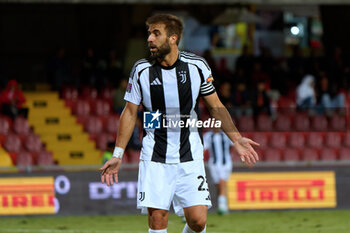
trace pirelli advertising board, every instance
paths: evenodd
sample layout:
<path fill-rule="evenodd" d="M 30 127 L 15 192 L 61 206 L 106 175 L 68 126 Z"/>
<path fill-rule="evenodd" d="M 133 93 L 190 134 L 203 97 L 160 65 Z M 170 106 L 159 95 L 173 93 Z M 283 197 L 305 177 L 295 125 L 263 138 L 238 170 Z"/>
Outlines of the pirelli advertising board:
<path fill-rule="evenodd" d="M 11 215 L 38 214 L 51 214 L 55 213 L 55 203 L 54 177 L 21 177 L 19 178 L 15 177 L 13 178 L 0 178 L 0 215 Z"/>
<path fill-rule="evenodd" d="M 273 209 L 318 208 L 335 208 L 337 205 L 336 194 L 335 173 L 332 171 L 322 171 L 318 172 L 263 172 L 255 173 L 233 173 L 228 182 L 228 194 L 229 208 L 233 210 L 256 209 Z"/>

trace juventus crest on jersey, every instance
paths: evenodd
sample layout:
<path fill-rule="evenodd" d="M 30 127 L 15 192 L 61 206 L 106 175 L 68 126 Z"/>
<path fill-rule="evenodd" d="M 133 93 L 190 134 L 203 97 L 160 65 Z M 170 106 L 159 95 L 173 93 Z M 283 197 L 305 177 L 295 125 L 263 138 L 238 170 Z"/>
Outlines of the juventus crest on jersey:
<path fill-rule="evenodd" d="M 198 101 L 200 96 L 210 95 L 215 92 L 212 82 L 213 79 L 210 68 L 204 59 L 191 53 L 184 52 L 180 52 L 178 60 L 172 66 L 168 67 L 161 66 L 159 63 L 151 63 L 145 59 L 140 60 L 136 62 L 131 73 L 127 90 L 125 96 L 125 100 L 138 105 L 142 104 L 146 112 L 158 111 L 162 113 L 162 119 L 168 115 L 177 117 L 181 120 L 186 120 L 186 118 L 198 118 Z M 170 129 L 163 127 L 155 129 L 145 129 L 146 133 L 143 137 L 141 155 L 141 160 L 150 160 L 163 163 L 176 163 L 189 161 L 203 159 L 203 145 L 200 130 L 186 127 L 179 129 Z"/>

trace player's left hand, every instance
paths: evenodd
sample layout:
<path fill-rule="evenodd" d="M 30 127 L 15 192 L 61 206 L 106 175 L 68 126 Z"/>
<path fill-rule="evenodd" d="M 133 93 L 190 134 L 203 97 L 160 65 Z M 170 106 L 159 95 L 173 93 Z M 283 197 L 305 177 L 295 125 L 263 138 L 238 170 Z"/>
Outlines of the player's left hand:
<path fill-rule="evenodd" d="M 118 184 L 118 174 L 122 161 L 120 158 L 113 157 L 105 163 L 103 167 L 100 168 L 101 171 L 102 169 L 101 181 L 104 185 L 105 181 L 108 186 L 113 185 L 113 177 L 116 184 L 117 182 Z"/>
<path fill-rule="evenodd" d="M 250 166 L 254 165 L 259 159 L 259 157 L 258 155 L 252 146 L 252 145 L 257 146 L 261 145 L 260 144 L 248 138 L 242 137 L 234 143 L 234 147 L 236 151 L 240 157 L 242 161 L 243 162 L 247 163 Z"/>

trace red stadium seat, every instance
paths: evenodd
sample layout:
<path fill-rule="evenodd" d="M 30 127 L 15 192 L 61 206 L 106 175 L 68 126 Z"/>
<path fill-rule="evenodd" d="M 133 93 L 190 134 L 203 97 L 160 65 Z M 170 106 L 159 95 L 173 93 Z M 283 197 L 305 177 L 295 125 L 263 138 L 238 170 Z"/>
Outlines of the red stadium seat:
<path fill-rule="evenodd" d="M 310 121 L 308 116 L 304 114 L 297 114 L 295 117 L 294 122 L 295 130 L 300 131 L 308 131 L 310 128 Z"/>
<path fill-rule="evenodd" d="M 82 99 L 87 100 L 93 100 L 97 99 L 98 95 L 98 93 L 97 89 L 93 87 L 88 87 L 86 86 L 81 89 L 81 93 L 80 95 Z"/>
<path fill-rule="evenodd" d="M 335 149 L 327 148 L 323 148 L 321 151 L 321 160 L 330 161 L 338 160 L 337 159 L 337 154 Z"/>
<path fill-rule="evenodd" d="M 8 134 L 6 138 L 4 143 L 4 147 L 7 151 L 11 152 L 15 152 L 18 153 L 22 149 L 21 145 L 21 141 L 19 137 L 17 135 L 13 134 Z"/>
<path fill-rule="evenodd" d="M 287 139 L 285 134 L 283 133 L 272 133 L 271 137 L 270 138 L 270 145 L 275 148 L 280 149 L 284 149 L 286 146 Z"/>
<path fill-rule="evenodd" d="M 339 151 L 339 159 L 342 160 L 350 160 L 350 148 L 341 148 Z"/>
<path fill-rule="evenodd" d="M 61 97 L 65 100 L 77 100 L 78 98 L 78 90 L 74 87 L 63 87 L 61 93 Z"/>
<path fill-rule="evenodd" d="M 138 150 L 128 150 L 127 153 L 128 162 L 131 163 L 139 163 L 140 157 L 140 151 Z"/>
<path fill-rule="evenodd" d="M 78 116 L 82 116 L 86 117 L 86 116 L 90 115 L 90 106 L 88 101 L 84 100 L 78 100 L 76 103 L 76 104 L 73 110 L 73 113 Z"/>
<path fill-rule="evenodd" d="M 302 160 L 307 161 L 315 161 L 319 160 L 319 154 L 317 150 L 312 148 L 307 148 L 303 150 L 302 149 L 301 154 Z"/>
<path fill-rule="evenodd" d="M 85 127 L 84 127 L 87 132 L 91 134 L 97 134 L 101 133 L 103 129 L 103 125 L 101 119 L 97 117 L 93 116 L 88 118 L 85 124 Z"/>
<path fill-rule="evenodd" d="M 286 148 L 288 149 L 285 149 L 283 153 L 283 157 L 285 161 L 299 161 L 300 159 L 300 153 L 298 149 L 290 148 Z"/>
<path fill-rule="evenodd" d="M 252 139 L 252 140 L 260 144 L 259 148 L 260 148 L 264 149 L 268 147 L 268 140 L 269 142 L 268 135 L 266 133 L 258 132 L 254 133 L 253 132 Z"/>
<path fill-rule="evenodd" d="M 239 118 L 238 121 L 239 130 L 242 131 L 249 131 L 247 132 L 255 131 L 255 125 L 253 117 L 247 116 L 243 116 Z"/>
<path fill-rule="evenodd" d="M 19 166 L 32 166 L 33 164 L 33 160 L 32 155 L 28 152 L 24 151 L 22 151 L 18 153 L 17 158 L 16 165 Z"/>
<path fill-rule="evenodd" d="M 113 88 L 105 87 L 106 88 L 102 88 L 100 91 L 100 97 L 105 100 L 110 100 L 112 99 L 113 91 L 114 91 Z"/>
<path fill-rule="evenodd" d="M 323 147 L 323 140 L 324 142 L 323 135 L 320 133 L 309 133 L 309 134 L 307 138 L 307 145 L 314 148 L 319 148 Z"/>
<path fill-rule="evenodd" d="M 282 113 L 293 114 L 295 112 L 296 108 L 296 104 L 294 100 L 285 96 L 281 96 L 279 99 L 277 104 L 278 108 L 278 112 Z"/>
<path fill-rule="evenodd" d="M 10 130 L 11 120 L 9 118 L 2 116 L 0 116 L 0 134 L 4 135 L 8 134 L 9 130 Z"/>
<path fill-rule="evenodd" d="M 269 148 L 264 151 L 264 159 L 265 161 L 274 162 L 281 161 L 282 159 L 281 151 L 279 149 L 275 149 Z"/>
<path fill-rule="evenodd" d="M 323 115 L 317 115 L 312 118 L 311 125 L 313 130 L 318 131 L 325 131 L 329 128 L 326 127 L 328 127 L 328 123 L 327 118 Z"/>
<path fill-rule="evenodd" d="M 350 148 L 350 131 L 347 131 L 344 136 L 343 145 Z"/>
<path fill-rule="evenodd" d="M 41 140 L 39 136 L 34 134 L 31 134 L 27 136 L 24 143 L 26 145 L 24 145 L 29 152 L 39 152 L 43 150 L 43 146 Z"/>
<path fill-rule="evenodd" d="M 261 115 L 259 115 L 257 119 L 257 129 L 260 131 L 264 131 L 264 132 L 268 131 L 272 131 L 273 127 L 272 126 L 272 120 L 270 116 L 263 114 Z"/>
<path fill-rule="evenodd" d="M 116 133 L 118 128 L 120 116 L 118 115 L 109 115 L 111 116 L 107 117 L 106 124 L 106 132 L 114 134 Z"/>
<path fill-rule="evenodd" d="M 91 101 L 91 105 L 92 113 L 98 116 L 105 116 L 109 115 L 111 108 L 110 104 L 106 101 L 102 100 L 97 100 L 92 102 Z"/>
<path fill-rule="evenodd" d="M 325 142 L 326 146 L 333 148 L 340 148 L 342 143 L 342 139 L 340 134 L 335 132 L 331 132 L 326 134 Z"/>
<path fill-rule="evenodd" d="M 344 116 L 334 115 L 330 118 L 330 129 L 336 131 L 345 131 L 346 129 L 346 120 Z"/>
<path fill-rule="evenodd" d="M 296 133 L 291 133 L 289 137 L 289 145 L 294 148 L 299 148 L 299 149 L 304 147 L 305 145 L 305 137 L 303 133 L 298 133 L 294 132 Z"/>
<path fill-rule="evenodd" d="M 97 135 L 96 141 L 96 145 L 100 150 L 105 151 L 107 147 L 108 142 L 113 142 L 115 141 L 115 137 L 111 134 L 102 133 L 102 134 Z"/>
<path fill-rule="evenodd" d="M 42 151 L 38 153 L 37 160 L 37 165 L 41 166 L 54 165 L 54 162 L 52 153 L 46 151 Z"/>
<path fill-rule="evenodd" d="M 22 136 L 27 135 L 31 132 L 31 129 L 29 124 L 27 120 L 28 119 L 26 119 L 22 117 L 16 117 L 13 123 L 13 128 L 14 130 L 17 134 Z"/>
<path fill-rule="evenodd" d="M 290 131 L 291 129 L 291 118 L 289 116 L 285 115 L 279 115 L 276 120 L 275 123 L 275 130 L 280 131 Z"/>

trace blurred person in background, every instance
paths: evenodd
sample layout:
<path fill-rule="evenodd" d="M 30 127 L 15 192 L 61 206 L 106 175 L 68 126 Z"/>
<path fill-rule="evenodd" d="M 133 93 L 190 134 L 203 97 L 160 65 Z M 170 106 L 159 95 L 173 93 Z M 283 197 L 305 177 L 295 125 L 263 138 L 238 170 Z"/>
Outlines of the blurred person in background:
<path fill-rule="evenodd" d="M 20 115 L 26 118 L 27 118 L 28 113 L 28 109 L 22 107 L 26 100 L 23 93 L 19 87 L 19 86 L 16 80 L 10 80 L 7 84 L 6 88 L 0 93 L 0 104 L 1 102 L 2 113 L 8 116 L 13 119 Z"/>
<path fill-rule="evenodd" d="M 103 152 L 102 157 L 102 164 L 106 163 L 109 159 L 111 159 L 113 155 L 113 151 L 115 146 L 115 142 L 111 141 L 108 141 L 107 143 L 107 147 L 105 151 Z"/>
<path fill-rule="evenodd" d="M 55 52 L 53 56 L 48 59 L 46 66 L 47 78 L 51 85 L 54 90 L 59 90 L 62 86 L 64 84 L 69 83 L 71 82 L 72 70 L 72 64 L 70 60 L 69 58 L 68 60 L 66 48 L 62 47 L 59 47 Z"/>
<path fill-rule="evenodd" d="M 335 81 L 329 81 L 325 73 L 321 72 L 321 78 L 318 86 L 319 86 L 317 90 L 317 96 L 318 110 L 320 114 L 324 113 L 325 112 L 329 115 L 333 113 L 335 110 L 339 109 L 343 109 L 345 106 L 345 96 L 344 94 L 339 92 L 339 90 Z"/>
<path fill-rule="evenodd" d="M 271 115 L 271 109 L 270 100 L 267 94 L 266 85 L 264 81 L 258 81 L 256 85 L 256 88 L 252 96 L 253 96 L 252 100 L 253 106 L 254 115 L 257 116 L 260 114 L 266 114 Z"/>
<path fill-rule="evenodd" d="M 208 160 L 209 169 L 212 179 L 215 184 L 217 188 L 218 202 L 218 215 L 227 214 L 229 210 L 228 208 L 227 193 L 227 181 L 231 175 L 232 167 L 232 158 L 230 152 L 231 147 L 233 144 L 223 131 L 217 128 L 213 128 L 213 130 L 206 133 L 203 138 L 204 149 L 209 151 L 209 162 Z"/>
<path fill-rule="evenodd" d="M 316 101 L 315 84 L 315 80 L 314 76 L 310 75 L 306 75 L 298 86 L 296 90 L 296 99 L 297 107 L 302 110 L 309 109 L 313 109 L 316 105 Z"/>
<path fill-rule="evenodd" d="M 253 115 L 253 109 L 252 104 L 251 93 L 247 90 L 246 85 L 244 82 L 238 82 L 232 95 L 232 102 L 234 115 L 237 119 L 244 115 L 250 116 Z"/>

